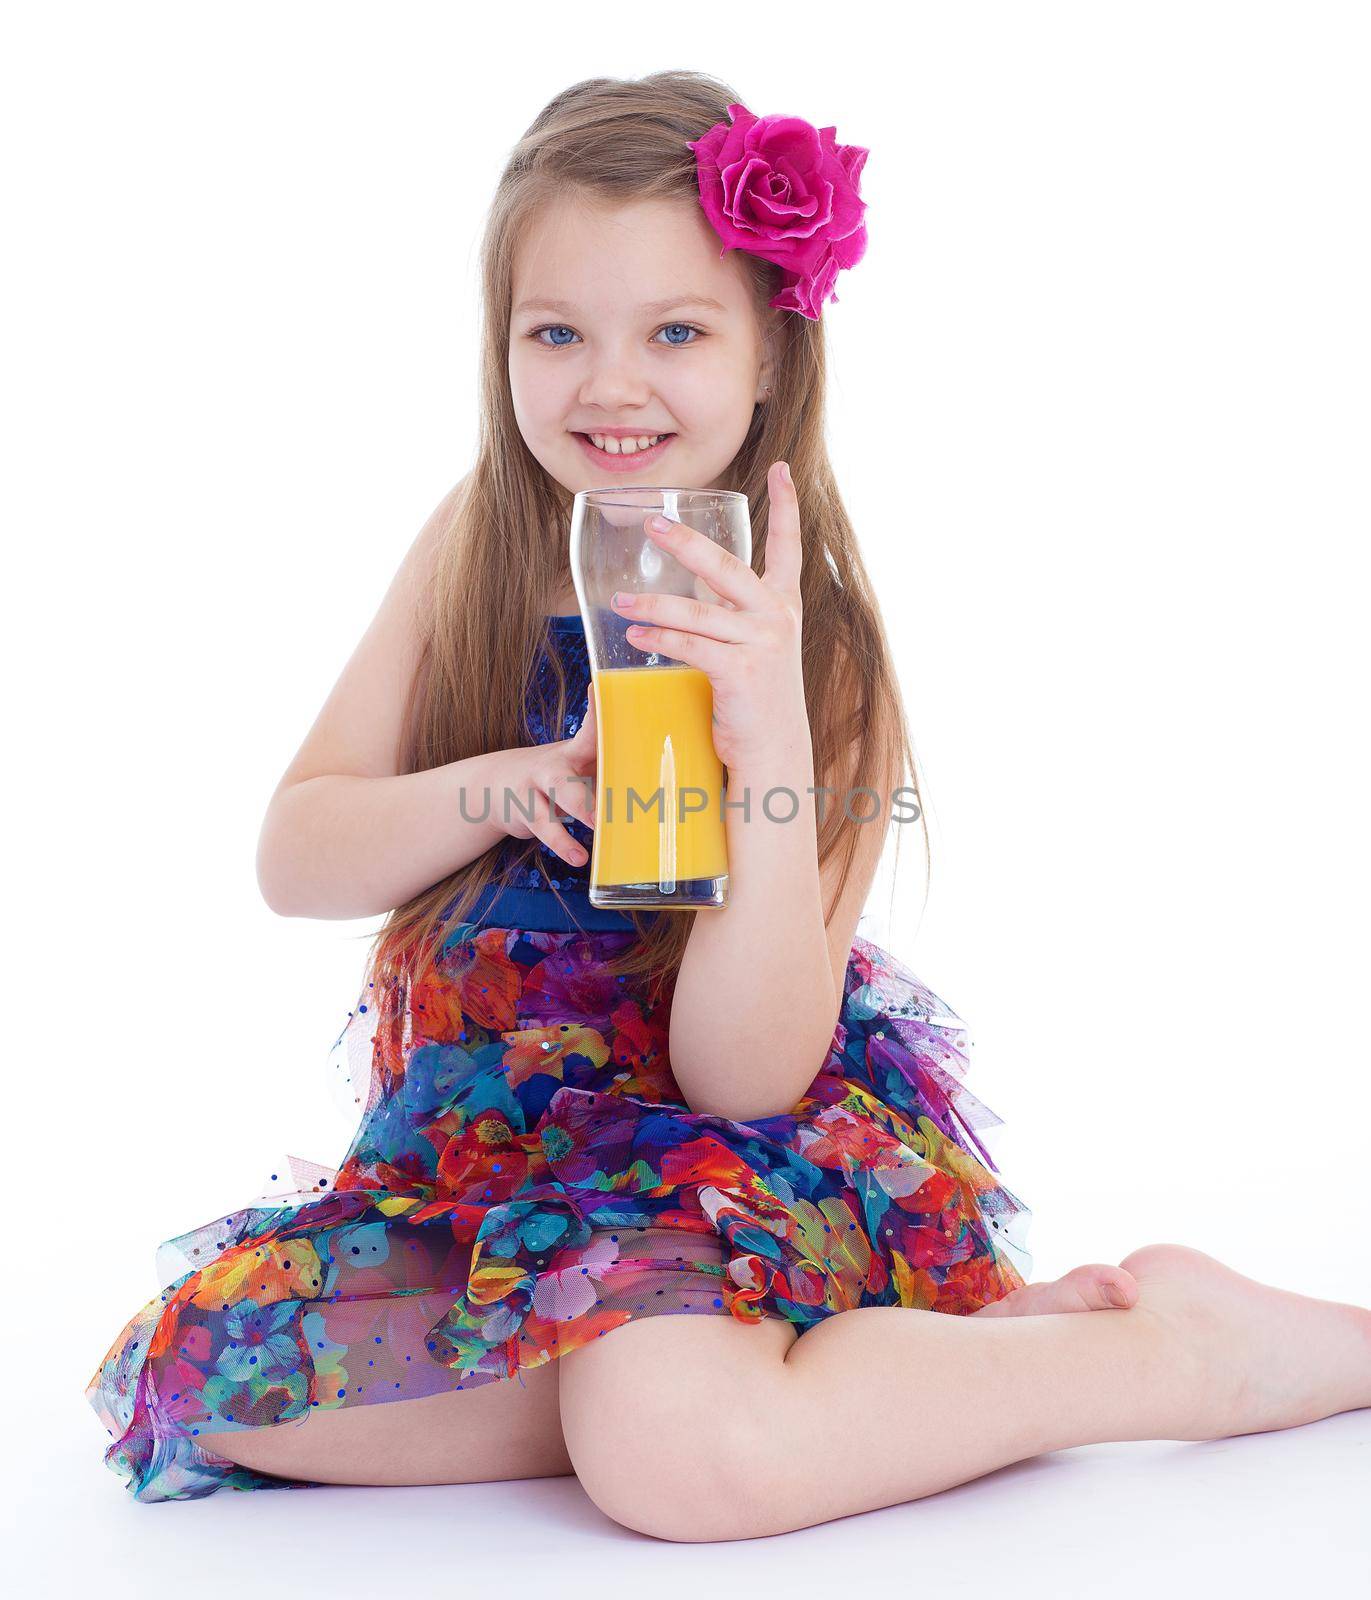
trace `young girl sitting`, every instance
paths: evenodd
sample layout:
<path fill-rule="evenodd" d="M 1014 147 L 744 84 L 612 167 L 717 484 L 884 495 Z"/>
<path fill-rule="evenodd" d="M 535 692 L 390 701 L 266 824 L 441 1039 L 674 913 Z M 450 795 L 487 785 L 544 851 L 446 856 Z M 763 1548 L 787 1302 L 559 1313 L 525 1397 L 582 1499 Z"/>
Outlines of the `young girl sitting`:
<path fill-rule="evenodd" d="M 502 174 L 483 245 L 482 429 L 476 462 L 425 525 L 271 801 L 258 851 L 262 893 L 283 916 L 384 918 L 343 1043 L 358 1063 L 363 1116 L 342 1162 L 294 1195 L 232 1213 L 164 1245 L 164 1289 L 116 1339 L 87 1390 L 111 1437 L 105 1459 L 141 1501 L 327 1483 L 450 1484 L 575 1472 L 596 1504 L 621 1523 L 670 1540 L 729 1539 L 775 1533 L 929 1494 L 1041 1451 L 1107 1439 L 1204 1438 L 1291 1426 L 1371 1403 L 1371 1311 L 1265 1287 L 1196 1250 L 1162 1243 L 1031 1284 L 1026 1207 L 1002 1182 L 977 1132 L 999 1121 L 966 1088 L 966 1033 L 956 1014 L 857 926 L 913 755 L 880 613 L 824 450 L 824 304 L 863 252 L 862 150 L 795 116 L 756 117 L 710 77 L 674 72 L 568 88 L 529 127 Z M 726 833 L 731 895 L 723 910 L 615 912 L 589 903 L 597 735 L 586 643 L 567 564 L 570 500 L 577 489 L 623 485 L 727 488 L 747 495 L 756 543 L 751 567 L 679 522 L 650 534 L 723 603 L 650 593 L 617 607 L 634 644 L 706 673 L 730 802 Z"/>

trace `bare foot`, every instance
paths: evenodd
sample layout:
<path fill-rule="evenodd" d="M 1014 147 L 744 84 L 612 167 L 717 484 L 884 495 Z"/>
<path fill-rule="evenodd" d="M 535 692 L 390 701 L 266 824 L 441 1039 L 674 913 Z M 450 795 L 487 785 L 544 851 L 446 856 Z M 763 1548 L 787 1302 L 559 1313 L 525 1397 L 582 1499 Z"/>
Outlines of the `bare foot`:
<path fill-rule="evenodd" d="M 1371 1406 L 1371 1309 L 1307 1296 L 1255 1281 L 1199 1250 L 1176 1244 L 1145 1245 L 1122 1260 L 1141 1291 L 1130 1316 L 1155 1319 L 1172 1351 L 1197 1358 L 1193 1400 L 1173 1439 L 1207 1439 L 1295 1427 L 1344 1411 Z"/>
<path fill-rule="evenodd" d="M 996 1301 L 991 1302 L 971 1314 L 975 1316 L 1018 1316 L 1109 1309 L 1129 1309 L 1136 1303 L 1139 1293 L 1138 1283 L 1131 1272 L 1122 1266 L 1093 1263 L 1079 1266 L 1056 1280 L 1027 1284 Z"/>

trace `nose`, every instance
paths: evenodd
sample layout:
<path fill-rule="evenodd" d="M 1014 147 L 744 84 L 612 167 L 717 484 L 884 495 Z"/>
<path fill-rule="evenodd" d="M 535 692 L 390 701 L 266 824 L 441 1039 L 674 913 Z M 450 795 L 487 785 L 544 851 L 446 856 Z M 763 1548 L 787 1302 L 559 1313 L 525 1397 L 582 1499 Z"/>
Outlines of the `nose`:
<path fill-rule="evenodd" d="M 640 406 L 650 397 L 650 387 L 634 353 L 616 346 L 604 346 L 592 359 L 590 369 L 583 382 L 578 397 L 581 406 L 599 408 L 615 412 Z"/>

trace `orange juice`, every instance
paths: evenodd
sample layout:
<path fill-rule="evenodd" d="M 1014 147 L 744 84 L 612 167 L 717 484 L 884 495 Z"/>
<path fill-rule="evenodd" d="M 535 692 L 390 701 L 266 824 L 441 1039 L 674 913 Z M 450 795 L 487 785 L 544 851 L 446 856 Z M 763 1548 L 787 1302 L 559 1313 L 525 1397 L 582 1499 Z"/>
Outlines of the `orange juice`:
<path fill-rule="evenodd" d="M 711 741 L 712 689 L 707 675 L 696 667 L 611 668 L 593 673 L 598 739 L 597 815 L 591 863 L 591 887 L 611 889 L 622 885 L 659 885 L 667 893 L 686 880 L 722 878 L 727 870 L 724 820 L 719 800 L 724 770 Z"/>

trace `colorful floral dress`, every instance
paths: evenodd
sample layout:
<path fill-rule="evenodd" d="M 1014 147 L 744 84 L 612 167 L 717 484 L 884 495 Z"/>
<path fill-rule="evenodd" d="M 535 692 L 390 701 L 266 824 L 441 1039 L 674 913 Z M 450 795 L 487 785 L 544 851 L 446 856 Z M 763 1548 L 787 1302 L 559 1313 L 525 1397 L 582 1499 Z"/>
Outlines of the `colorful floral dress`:
<path fill-rule="evenodd" d="M 1004 1184 L 976 1132 L 1001 1121 L 964 1086 L 969 1041 L 959 1018 L 889 953 L 858 935 L 850 953 L 839 1020 L 828 1054 L 799 1102 L 785 1114 L 740 1121 L 691 1111 L 672 1076 L 667 1051 L 670 1002 L 606 971 L 607 958 L 636 936 L 629 917 L 589 905 L 587 876 L 541 845 L 538 864 L 507 872 L 464 921 L 451 924 L 433 969 L 408 992 L 366 993 L 352 1010 L 334 1051 L 351 1066 L 362 1117 L 339 1167 L 295 1165 L 296 1193 L 253 1204 L 162 1244 L 156 1257 L 163 1289 L 129 1321 L 90 1380 L 86 1395 L 110 1434 L 104 1460 L 140 1501 L 193 1498 L 219 1490 L 316 1486 L 239 1467 L 199 1441 L 215 1431 L 291 1425 L 318 1411 L 407 1400 L 514 1378 L 637 1317 L 666 1314 L 783 1318 L 802 1330 L 845 1308 L 890 1304 L 965 1315 L 1019 1287 L 1030 1275 L 1029 1210 Z M 590 673 L 580 617 L 553 617 L 531 681 L 528 721 L 538 743 L 571 736 L 581 720 Z M 552 651 L 567 672 L 567 725 L 549 726 Z M 588 845 L 591 831 L 571 818 L 568 830 Z M 577 926 L 550 891 L 558 885 Z"/>

